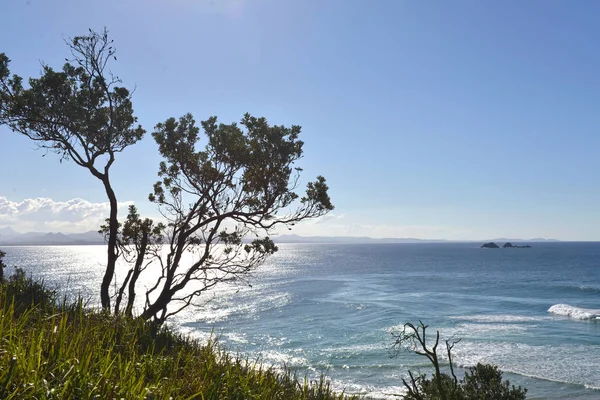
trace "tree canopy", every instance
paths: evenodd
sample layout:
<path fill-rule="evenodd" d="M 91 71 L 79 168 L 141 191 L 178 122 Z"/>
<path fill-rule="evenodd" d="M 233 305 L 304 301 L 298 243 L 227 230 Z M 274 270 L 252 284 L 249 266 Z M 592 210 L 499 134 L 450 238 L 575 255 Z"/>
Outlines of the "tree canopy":
<path fill-rule="evenodd" d="M 87 169 L 102 182 L 110 204 L 107 265 L 101 288 L 101 301 L 104 308 L 110 309 L 109 287 L 114 275 L 117 253 L 118 203 L 109 178 L 109 171 L 115 160 L 115 154 L 136 143 L 144 136 L 145 130 L 139 125 L 133 111 L 131 91 L 121 85 L 122 81 L 109 70 L 109 62 L 116 60 L 116 51 L 106 29 L 100 33 L 90 30 L 87 35 L 75 37 L 67 42 L 71 55 L 59 72 L 44 63 L 40 78 L 30 78 L 27 86 L 23 84 L 23 78 L 15 74 L 11 75 L 9 68 L 10 60 L 6 54 L 0 52 L 0 124 L 4 124 L 14 131 L 27 136 L 41 148 L 58 154 L 61 160 L 70 160 Z"/>
<path fill-rule="evenodd" d="M 178 119 L 172 118 L 157 124 L 152 134 L 164 159 L 160 164 L 158 174 L 160 178 L 148 198 L 157 205 L 167 223 L 165 230 L 166 255 L 154 252 L 152 256 L 160 263 L 161 271 L 156 284 L 147 290 L 143 317 L 162 323 L 165 319 L 192 304 L 196 298 L 218 284 L 242 279 L 278 249 L 269 236 L 279 226 L 290 227 L 300 221 L 321 216 L 333 209 L 325 179 L 320 176 L 308 183 L 302 198 L 297 192 L 301 169 L 295 165 L 302 156 L 303 143 L 299 138 L 301 127 L 270 126 L 265 118 L 258 118 L 245 114 L 240 123 L 222 124 L 214 116 L 202 122 L 200 130 L 190 113 Z M 191 262 L 184 260 L 184 254 L 191 252 L 197 256 Z"/>

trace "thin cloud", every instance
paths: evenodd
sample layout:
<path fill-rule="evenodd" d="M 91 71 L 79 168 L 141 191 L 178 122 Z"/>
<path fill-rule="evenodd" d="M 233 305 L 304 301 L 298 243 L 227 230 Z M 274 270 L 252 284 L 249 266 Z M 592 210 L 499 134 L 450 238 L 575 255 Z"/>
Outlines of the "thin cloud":
<path fill-rule="evenodd" d="M 367 224 L 354 222 L 352 217 L 342 214 L 337 215 L 331 213 L 316 220 L 308 221 L 299 224 L 290 231 L 281 233 L 292 233 L 305 236 L 347 236 L 381 238 L 409 238 L 436 239 L 453 238 L 463 233 L 457 228 L 445 226 L 409 225 Z"/>
<path fill-rule="evenodd" d="M 329 213 L 313 220 L 307 222 L 314 224 L 323 224 L 330 223 L 333 221 L 338 221 L 345 218 L 346 214 L 339 214 Z"/>

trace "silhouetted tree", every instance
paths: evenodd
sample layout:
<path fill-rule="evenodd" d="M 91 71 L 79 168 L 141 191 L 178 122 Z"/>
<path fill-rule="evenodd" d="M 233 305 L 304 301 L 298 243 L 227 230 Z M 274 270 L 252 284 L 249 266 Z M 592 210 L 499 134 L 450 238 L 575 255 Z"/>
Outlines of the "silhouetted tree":
<path fill-rule="evenodd" d="M 153 135 L 165 160 L 159 166 L 160 181 L 155 184 L 150 200 L 157 204 L 166 222 L 166 255 L 153 254 L 162 269 L 154 285 L 146 289 L 144 307 L 141 317 L 159 324 L 191 304 L 201 294 L 221 283 L 242 279 L 278 249 L 268 235 L 278 226 L 291 226 L 300 221 L 320 216 L 333 209 L 324 178 L 320 176 L 313 182 L 309 182 L 302 198 L 296 193 L 301 169 L 294 166 L 302 154 L 303 142 L 299 140 L 300 127 L 270 126 L 264 118 L 256 118 L 246 114 L 241 122 L 242 129 L 236 124 L 217 124 L 216 116 L 202 122 L 204 146 L 199 149 L 200 131 L 191 115 L 187 114 L 178 120 L 171 118 L 155 127 Z M 184 259 L 184 254 L 195 254 L 194 260 Z"/>
<path fill-rule="evenodd" d="M 100 33 L 90 30 L 88 35 L 78 36 L 67 42 L 71 55 L 59 72 L 46 65 L 42 65 L 42 75 L 38 78 L 29 78 L 28 87 L 23 87 L 23 78 L 9 73 L 9 59 L 4 53 L 0 53 L 0 124 L 5 124 L 14 131 L 23 134 L 36 142 L 39 147 L 58 154 L 61 160 L 70 160 L 90 171 L 92 175 L 102 182 L 110 204 L 110 212 L 107 237 L 108 247 L 107 265 L 101 286 L 101 301 L 103 308 L 110 309 L 109 287 L 114 276 L 117 257 L 118 203 L 110 181 L 109 171 L 115 160 L 115 154 L 140 140 L 145 133 L 133 113 L 130 90 L 120 86 L 121 80 L 112 74 L 108 68 L 109 61 L 116 59 L 114 48 L 106 30 Z"/>
<path fill-rule="evenodd" d="M 123 225 L 119 224 L 119 230 L 117 242 L 117 247 L 119 254 L 130 266 L 124 279 L 116 291 L 115 295 L 114 314 L 123 313 L 129 317 L 133 317 L 133 311 L 136 295 L 136 285 L 140 276 L 146 269 L 154 258 L 158 257 L 162 248 L 163 240 L 163 234 L 165 227 L 162 223 L 155 224 L 152 220 L 147 218 L 142 219 L 134 205 L 130 205 L 128 214 Z M 107 236 L 109 233 L 109 224 L 102 226 L 99 232 Z M 125 309 L 121 310 L 122 300 L 127 299 Z"/>

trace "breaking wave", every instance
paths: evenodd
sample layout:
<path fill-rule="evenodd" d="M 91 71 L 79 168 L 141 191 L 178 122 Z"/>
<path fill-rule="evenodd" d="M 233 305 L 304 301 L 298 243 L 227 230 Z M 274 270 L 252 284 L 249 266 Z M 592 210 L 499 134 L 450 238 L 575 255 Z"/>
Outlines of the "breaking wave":
<path fill-rule="evenodd" d="M 557 315 L 566 316 L 574 319 L 583 320 L 600 320 L 600 309 L 590 309 L 572 306 L 567 304 L 555 304 L 548 309 L 548 312 Z"/>

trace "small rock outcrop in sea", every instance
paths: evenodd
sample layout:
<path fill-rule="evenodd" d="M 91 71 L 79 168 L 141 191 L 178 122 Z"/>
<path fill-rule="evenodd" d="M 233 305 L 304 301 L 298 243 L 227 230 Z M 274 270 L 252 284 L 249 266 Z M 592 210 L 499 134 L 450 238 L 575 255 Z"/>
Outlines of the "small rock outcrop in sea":
<path fill-rule="evenodd" d="M 521 245 L 523 246 L 517 245 L 513 245 L 512 243 L 508 242 L 503 245 L 503 248 L 531 248 L 531 246 L 529 245 Z"/>
<path fill-rule="evenodd" d="M 482 245 L 481 248 L 500 248 L 497 244 L 493 242 L 489 242 Z"/>

